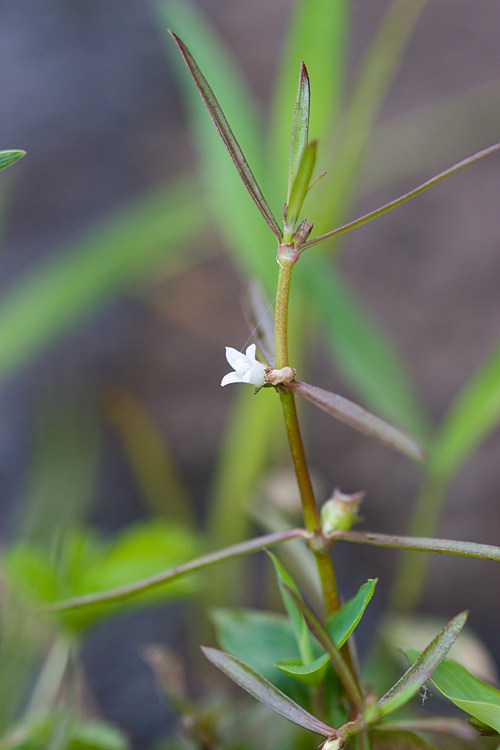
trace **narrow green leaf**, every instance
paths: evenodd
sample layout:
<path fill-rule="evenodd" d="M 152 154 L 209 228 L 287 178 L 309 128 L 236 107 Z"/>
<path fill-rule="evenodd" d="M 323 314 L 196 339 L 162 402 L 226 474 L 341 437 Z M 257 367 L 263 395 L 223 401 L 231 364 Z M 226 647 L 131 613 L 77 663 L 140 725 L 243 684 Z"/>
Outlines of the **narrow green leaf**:
<path fill-rule="evenodd" d="M 0 170 L 4 169 L 17 161 L 26 155 L 26 152 L 23 150 L 6 150 L 0 151 Z"/>
<path fill-rule="evenodd" d="M 161 266 L 165 274 L 174 272 L 185 260 L 188 247 L 204 225 L 206 218 L 198 193 L 193 186 L 192 180 L 186 180 L 174 186 L 161 190 L 137 204 L 128 207 L 62 252 L 60 257 L 50 260 L 27 278 L 20 281 L 5 294 L 0 304 L 0 381 L 6 378 L 70 328 L 80 322 L 110 301 L 124 288 L 129 288 L 148 278 L 154 268 Z M 193 213 L 193 205 L 197 205 L 200 209 Z"/>
<path fill-rule="evenodd" d="M 273 711 L 296 724 L 313 732 L 326 737 L 334 735 L 335 729 L 327 725 L 315 717 L 293 701 L 267 680 L 241 661 L 230 655 L 212 648 L 202 647 L 203 652 L 208 659 L 231 679 L 254 697 Z"/>
<path fill-rule="evenodd" d="M 299 81 L 294 113 L 291 135 L 287 198 L 287 204 L 289 205 L 293 186 L 297 177 L 298 173 L 308 142 L 309 123 L 310 113 L 310 83 L 308 73 L 304 62 L 301 62 Z"/>
<path fill-rule="evenodd" d="M 210 567 L 226 560 L 235 558 L 276 545 L 290 539 L 303 537 L 305 533 L 303 529 L 293 529 L 288 531 L 270 534 L 229 547 L 200 557 L 171 569 L 135 582 L 114 588 L 108 591 L 92 593 L 52 604 L 43 610 L 48 613 L 60 612 L 127 599 L 133 596 L 154 588 L 162 586 L 190 573 Z"/>
<path fill-rule="evenodd" d="M 355 596 L 342 606 L 340 610 L 328 618 L 326 625 L 328 631 L 332 637 L 338 648 L 341 648 L 351 635 L 361 619 L 373 595 L 378 579 L 369 579 L 366 583 L 362 585 Z"/>
<path fill-rule="evenodd" d="M 364 544 L 401 549 L 432 552 L 500 561 L 500 547 L 478 543 L 423 537 L 418 537 L 382 534 L 370 532 L 340 531 L 332 533 L 332 537 L 336 539 Z"/>
<path fill-rule="evenodd" d="M 220 235 L 228 250 L 236 259 L 245 277 L 254 277 L 266 284 L 266 290 L 269 294 L 275 287 L 275 272 L 274 253 L 270 248 L 270 238 L 267 224 L 262 221 L 247 193 L 217 131 L 208 117 L 202 100 L 190 77 L 185 75 L 185 66 L 180 54 L 173 57 L 178 78 L 188 111 L 191 132 L 195 140 L 206 204 L 216 222 Z M 250 92 L 233 56 L 219 35 L 196 5 L 179 0 L 159 0 L 153 5 L 158 15 L 158 28 L 164 39 L 166 51 L 172 52 L 171 38 L 165 28 L 172 28 L 196 50 L 198 62 L 218 93 L 218 97 L 239 140 L 244 144 L 246 153 L 260 179 L 266 170 L 263 147 L 264 140 L 260 121 Z M 281 205 L 283 200 L 283 186 L 277 196 Z"/>
<path fill-rule="evenodd" d="M 444 659 L 431 677 L 431 681 L 445 697 L 461 709 L 493 729 L 500 734 L 500 690 L 478 679 L 460 664 L 450 659 Z M 411 660 L 415 658 L 416 652 L 409 650 L 408 655 Z"/>
<path fill-rule="evenodd" d="M 281 231 L 266 201 L 222 110 L 211 88 L 185 44 L 174 32 L 169 31 L 179 49 L 193 80 L 228 151 L 241 179 L 264 219 L 278 240 L 281 241 Z"/>
<path fill-rule="evenodd" d="M 273 564 L 278 581 L 283 602 L 289 618 L 296 640 L 300 656 L 302 660 L 303 664 L 309 664 L 313 659 L 312 645 L 308 628 L 302 612 L 297 606 L 294 598 L 290 596 L 288 589 L 292 589 L 298 599 L 302 598 L 298 588 L 291 576 L 275 555 L 268 553 Z"/>
<path fill-rule="evenodd" d="M 307 248 L 325 241 L 331 238 L 345 233 L 365 224 L 399 206 L 411 199 L 422 193 L 429 188 L 466 167 L 494 153 L 500 149 L 500 142 L 492 146 L 482 150 L 463 160 L 423 183 L 413 190 L 361 217 L 342 226 L 304 243 L 303 250 Z"/>
<path fill-rule="evenodd" d="M 430 472 L 446 480 L 451 479 L 466 459 L 476 448 L 485 437 L 500 421 L 500 346 L 497 345 L 484 362 L 473 375 L 448 412 L 434 444 L 431 454 Z"/>
<path fill-rule="evenodd" d="M 285 219 L 285 238 L 287 233 L 293 234 L 296 225 L 310 184 L 316 158 L 317 145 L 317 141 L 312 141 L 306 148 L 298 165 L 295 179 L 292 187 Z"/>
<path fill-rule="evenodd" d="M 277 173 L 281 176 L 281 166 L 285 164 L 286 152 L 281 150 L 286 138 L 286 129 L 290 120 L 290 107 L 296 88 L 296 72 L 302 60 L 306 61 L 310 77 L 313 82 L 315 95 L 314 105 L 310 121 L 310 128 L 315 137 L 321 138 L 330 130 L 336 111 L 339 107 L 345 67 L 345 52 L 348 35 L 347 25 L 349 6 L 348 0 L 299 0 L 294 6 L 278 74 L 276 93 L 273 99 L 274 106 L 271 151 L 274 158 Z"/>
<path fill-rule="evenodd" d="M 462 612 L 450 621 L 439 633 L 404 674 L 386 694 L 379 699 L 378 703 L 381 716 L 386 716 L 399 708 L 409 701 L 429 678 L 447 654 L 466 623 L 468 612 Z"/>
<path fill-rule="evenodd" d="M 425 458 L 425 452 L 418 442 L 406 433 L 351 401 L 339 395 L 300 381 L 294 381 L 287 387 L 292 391 L 310 402 L 331 416 L 365 435 L 414 460 L 422 462 Z"/>
<path fill-rule="evenodd" d="M 327 629 L 322 624 L 313 611 L 291 588 L 287 587 L 291 597 L 303 615 L 310 630 L 328 655 L 336 672 L 344 687 L 347 694 L 353 705 L 361 707 L 363 700 L 359 687 L 349 668 Z"/>

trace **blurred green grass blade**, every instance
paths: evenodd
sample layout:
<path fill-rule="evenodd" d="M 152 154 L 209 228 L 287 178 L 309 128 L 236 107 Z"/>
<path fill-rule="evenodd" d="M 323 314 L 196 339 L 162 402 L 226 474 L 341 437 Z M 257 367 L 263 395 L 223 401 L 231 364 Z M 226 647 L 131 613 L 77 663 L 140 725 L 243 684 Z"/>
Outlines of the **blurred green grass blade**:
<path fill-rule="evenodd" d="M 22 150 L 6 150 L 0 151 L 0 170 L 2 170 L 14 163 L 26 155 L 26 152 Z"/>
<path fill-rule="evenodd" d="M 291 135 L 289 165 L 287 199 L 287 204 L 290 205 L 290 198 L 295 181 L 308 143 L 308 139 L 310 112 L 310 83 L 306 65 L 301 61 L 298 89 L 294 112 Z"/>
<path fill-rule="evenodd" d="M 331 125 L 340 100 L 345 68 L 344 58 L 348 31 L 348 12 L 349 4 L 347 0 L 298 0 L 290 22 L 277 79 L 277 85 L 274 99 L 273 126 L 271 137 L 272 153 L 278 174 L 284 179 L 284 168 L 287 156 L 286 145 L 290 128 L 292 108 L 296 91 L 296 73 L 302 61 L 306 63 L 312 86 L 312 103 L 310 123 L 310 130 L 314 138 L 321 138 Z"/>
<path fill-rule="evenodd" d="M 64 534 L 75 525 L 82 522 L 89 510 L 93 500 L 101 445 L 101 426 L 96 403 L 80 402 L 74 396 L 54 393 L 51 400 L 47 393 L 45 399 L 35 416 L 35 428 L 29 468 L 23 494 L 23 507 L 17 530 L 16 537 L 46 549 L 61 540 Z"/>
<path fill-rule="evenodd" d="M 453 162 L 465 153 L 471 153 L 496 140 L 500 131 L 500 81 L 495 80 L 466 91 L 414 109 L 410 112 L 382 123 L 376 128 L 363 172 L 359 192 L 366 195 L 375 189 L 384 188 L 414 175 L 429 174 L 441 165 Z M 455 128 L 457 122 L 463 123 L 463 127 Z"/>
<path fill-rule="evenodd" d="M 330 347 L 335 364 L 343 373 L 346 380 L 370 407 L 401 426 L 425 445 L 430 430 L 427 424 L 423 410 L 412 390 L 410 380 L 403 364 L 389 341 L 352 297 L 337 275 L 329 269 L 325 262 L 318 258 L 309 258 L 301 271 L 308 286 L 308 296 L 314 302 Z"/>
<path fill-rule="evenodd" d="M 500 347 L 497 345 L 457 397 L 436 436 L 430 451 L 430 460 L 427 473 L 417 500 L 413 519 L 410 528 L 410 535 L 428 537 L 435 536 L 444 507 L 449 485 L 465 462 L 482 441 L 500 422 Z M 429 563 L 425 556 L 417 557 L 411 552 L 407 552 L 402 559 L 394 585 L 392 599 L 395 610 L 411 611 L 416 607 L 422 592 Z"/>
<path fill-rule="evenodd" d="M 176 466 L 165 437 L 144 405 L 128 391 L 117 385 L 113 385 L 105 392 L 103 402 L 104 410 L 119 437 L 145 504 L 154 517 L 161 518 L 173 524 L 177 523 L 192 527 L 195 519 L 191 498 Z"/>
<path fill-rule="evenodd" d="M 339 131 L 330 145 L 325 167 L 334 178 L 331 182 L 330 190 L 325 192 L 320 208 L 319 216 L 315 218 L 316 228 L 322 233 L 332 226 L 342 223 L 354 196 L 355 188 L 360 171 L 361 163 L 386 94 L 396 74 L 414 27 L 428 0 L 395 0 L 389 8 L 379 29 L 372 46 L 365 58 L 352 95 L 345 109 Z"/>
<path fill-rule="evenodd" d="M 202 178 L 210 210 L 217 221 L 220 233 L 246 275 L 256 277 L 266 283 L 267 292 L 274 286 L 275 244 L 266 225 L 252 204 L 227 154 L 219 136 L 207 115 L 198 93 L 185 73 L 184 65 L 176 53 L 174 60 L 179 74 L 179 83 L 185 98 L 200 161 Z M 170 26 L 183 37 L 195 54 L 200 66 L 213 87 L 235 134 L 243 148 L 261 185 L 261 175 L 265 174 L 262 145 L 262 132 L 252 105 L 252 97 L 238 72 L 237 64 L 202 15 L 191 4 L 171 0 L 157 3 L 156 7 L 161 27 Z M 167 53 L 173 54 L 171 37 L 165 33 Z"/>
<path fill-rule="evenodd" d="M 189 50 L 184 43 L 174 32 L 169 31 L 178 48 L 216 128 L 236 168 L 239 175 L 249 194 L 266 222 L 279 241 L 281 240 L 281 232 L 277 223 L 266 202 L 259 186 L 237 140 L 234 135 L 214 93 Z"/>
<path fill-rule="evenodd" d="M 210 491 L 210 502 L 206 529 L 212 546 L 221 547 L 241 541 L 247 536 L 253 523 L 250 514 L 251 502 L 264 472 L 284 444 L 284 436 L 278 399 L 264 389 L 256 396 L 241 389 L 235 396 L 229 421 L 224 432 L 224 438 L 218 456 Z M 242 596 L 241 579 L 243 565 L 236 562 L 230 568 L 213 570 L 204 590 L 210 603 L 226 603 Z"/>
<path fill-rule="evenodd" d="M 435 440 L 431 453 L 429 472 L 449 482 L 467 459 L 484 439 L 500 422 L 500 346 L 497 345 L 466 385 L 448 412 Z"/>
<path fill-rule="evenodd" d="M 205 223 L 201 202 L 191 180 L 186 180 L 170 188 L 161 190 L 139 203 L 127 208 L 82 239 L 66 249 L 60 256 L 48 261 L 28 277 L 19 281 L 4 297 L 0 305 L 0 381 L 4 380 L 59 337 L 110 301 L 120 292 L 142 282 L 160 265 L 166 271 L 172 269 L 172 264 L 183 260 L 189 245 L 200 232 Z M 199 210 L 193 211 L 195 204 Z"/>

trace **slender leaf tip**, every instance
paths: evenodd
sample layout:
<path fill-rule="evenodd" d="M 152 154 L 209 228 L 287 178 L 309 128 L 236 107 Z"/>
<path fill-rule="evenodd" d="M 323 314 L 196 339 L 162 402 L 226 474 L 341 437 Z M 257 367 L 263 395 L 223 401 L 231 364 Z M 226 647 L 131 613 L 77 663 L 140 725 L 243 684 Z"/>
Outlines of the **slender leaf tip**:
<path fill-rule="evenodd" d="M 269 227 L 280 243 L 282 239 L 282 233 L 273 214 L 268 205 L 253 173 L 213 91 L 188 48 L 176 33 L 169 29 L 167 30 L 176 44 L 192 79 L 227 150 L 246 189 Z"/>
<path fill-rule="evenodd" d="M 0 151 L 0 170 L 2 170 L 13 164 L 26 155 L 26 151 L 19 149 L 9 149 Z"/>

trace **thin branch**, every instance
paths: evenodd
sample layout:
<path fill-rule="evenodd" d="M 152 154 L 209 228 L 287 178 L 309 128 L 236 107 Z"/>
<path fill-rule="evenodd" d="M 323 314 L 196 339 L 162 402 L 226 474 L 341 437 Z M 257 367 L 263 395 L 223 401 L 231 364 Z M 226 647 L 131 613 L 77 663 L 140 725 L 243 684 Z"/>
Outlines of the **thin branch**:
<path fill-rule="evenodd" d="M 336 236 L 346 233 L 356 228 L 365 224 L 391 210 L 423 192 L 434 185 L 464 168 L 500 150 L 500 142 L 492 146 L 478 152 L 456 164 L 427 181 L 408 193 L 357 219 L 320 236 L 306 242 L 302 245 L 301 250 L 305 249 Z"/>
<path fill-rule="evenodd" d="M 306 538 L 307 532 L 301 527 L 262 536 L 213 552 L 152 576 L 102 592 L 92 593 L 55 603 L 44 608 L 44 612 L 51 613 L 78 609 L 97 604 L 105 604 L 127 599 L 171 582 L 190 573 L 196 572 L 233 558 L 240 557 L 281 543 L 295 538 Z"/>
<path fill-rule="evenodd" d="M 478 543 L 432 538 L 391 535 L 368 532 L 344 531 L 335 531 L 327 537 L 333 540 L 340 540 L 370 545 L 418 551 L 424 551 L 500 561 L 500 547 Z"/>

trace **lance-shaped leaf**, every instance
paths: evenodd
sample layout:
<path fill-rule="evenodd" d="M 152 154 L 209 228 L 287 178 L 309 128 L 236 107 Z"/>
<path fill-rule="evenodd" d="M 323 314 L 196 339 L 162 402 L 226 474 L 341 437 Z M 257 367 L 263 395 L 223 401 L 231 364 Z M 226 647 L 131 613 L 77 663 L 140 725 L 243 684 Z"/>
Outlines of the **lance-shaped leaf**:
<path fill-rule="evenodd" d="M 345 604 L 335 613 L 328 618 L 327 623 L 327 629 L 330 634 L 339 648 L 346 642 L 359 623 L 373 595 L 378 579 L 369 579 L 366 583 L 361 586 L 356 595 Z"/>
<path fill-rule="evenodd" d="M 176 43 L 197 88 L 244 184 L 266 222 L 279 241 L 281 240 L 282 233 L 271 211 L 236 139 L 214 93 L 185 44 L 174 32 L 170 31 L 172 37 Z"/>
<path fill-rule="evenodd" d="M 307 248 L 325 241 L 331 238 L 348 232 L 358 227 L 363 225 L 397 207 L 409 200 L 415 197 L 434 185 L 464 168 L 492 154 L 500 149 L 500 142 L 490 147 L 480 151 L 465 159 L 457 163 L 448 169 L 440 173 L 411 191 L 365 215 L 342 226 L 304 243 L 303 249 Z"/>
<path fill-rule="evenodd" d="M 492 686 L 478 679 L 460 664 L 450 659 L 444 659 L 432 676 L 431 681 L 447 699 L 482 723 L 492 728 L 500 734 L 500 691 Z M 416 652 L 409 650 L 408 655 L 411 660 L 415 658 Z"/>
<path fill-rule="evenodd" d="M 485 544 L 435 538 L 392 535 L 369 532 L 345 531 L 336 531 L 331 534 L 331 538 L 363 544 L 399 549 L 433 552 L 500 561 L 500 547 Z"/>
<path fill-rule="evenodd" d="M 454 618 L 444 627 L 410 667 L 395 684 L 378 702 L 381 716 L 385 716 L 399 708 L 410 700 L 420 689 L 440 664 L 448 652 L 466 623 L 468 612 L 462 612 Z"/>
<path fill-rule="evenodd" d="M 282 586 L 286 588 L 289 594 L 304 617 L 310 630 L 320 644 L 328 655 L 334 668 L 337 673 L 352 704 L 360 708 L 364 700 L 354 677 L 327 629 L 322 624 L 311 608 L 297 595 L 295 591 L 285 584 Z"/>
<path fill-rule="evenodd" d="M 301 381 L 294 381 L 287 387 L 336 419 L 391 448 L 417 461 L 423 461 L 426 455 L 420 444 L 405 432 L 375 415 L 353 402 L 339 395 Z"/>
<path fill-rule="evenodd" d="M 304 617 L 300 609 L 296 604 L 295 597 L 302 600 L 299 590 L 293 579 L 282 564 L 274 554 L 267 552 L 273 564 L 280 589 L 281 596 L 296 640 L 297 645 L 303 664 L 308 664 L 313 661 L 314 656 L 312 648 L 311 637 Z M 289 591 L 290 589 L 294 592 L 295 596 L 294 598 L 290 597 Z"/>
<path fill-rule="evenodd" d="M 296 179 L 301 162 L 308 143 L 309 122 L 310 114 L 310 83 L 308 73 L 303 61 L 300 69 L 299 82 L 294 112 L 291 136 L 288 179 L 287 204 L 289 204 L 293 186 Z"/>
<path fill-rule="evenodd" d="M 312 173 L 316 159 L 317 141 L 312 141 L 304 151 L 297 169 L 297 173 L 292 188 L 288 206 L 285 217 L 285 232 L 293 233 L 298 220 L 301 209 L 310 184 Z"/>
<path fill-rule="evenodd" d="M 335 734 L 336 730 L 315 717 L 293 701 L 270 682 L 241 661 L 226 653 L 213 648 L 202 647 L 202 651 L 209 660 L 237 684 L 270 709 L 290 721 L 311 731 L 326 737 L 330 737 Z"/>
<path fill-rule="evenodd" d="M 4 169 L 17 161 L 27 153 L 23 150 L 16 150 L 12 149 L 8 150 L 0 151 L 0 170 Z"/>

